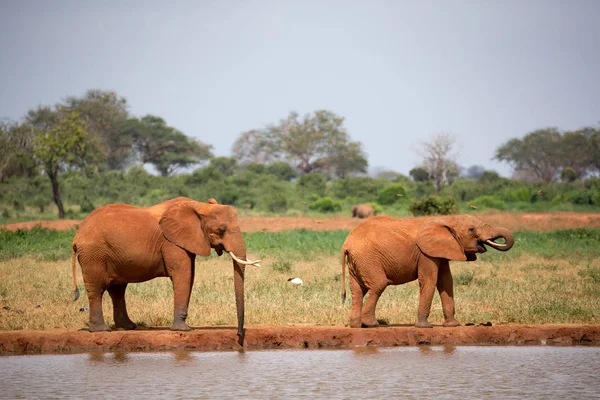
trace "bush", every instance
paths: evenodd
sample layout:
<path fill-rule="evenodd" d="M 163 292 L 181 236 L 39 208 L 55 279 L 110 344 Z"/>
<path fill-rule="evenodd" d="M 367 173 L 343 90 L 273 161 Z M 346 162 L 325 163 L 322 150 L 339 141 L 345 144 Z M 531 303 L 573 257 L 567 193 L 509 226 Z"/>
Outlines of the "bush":
<path fill-rule="evenodd" d="M 585 205 L 586 204 L 592 204 L 591 193 L 590 191 L 582 190 L 573 190 L 573 191 L 566 192 L 564 196 L 567 201 L 573 204 Z"/>
<path fill-rule="evenodd" d="M 366 177 L 348 177 L 350 178 L 339 179 L 332 182 L 329 192 L 333 197 L 340 199 L 344 199 L 349 197 L 353 198 L 356 202 L 363 202 L 374 201 L 377 199 L 378 193 L 385 185 L 384 181 Z"/>
<path fill-rule="evenodd" d="M 303 198 L 304 197 L 315 193 L 320 196 L 324 196 L 326 189 L 326 178 L 322 174 L 318 173 L 310 173 L 308 174 L 304 174 L 299 177 L 296 184 L 297 185 L 297 189 Z"/>
<path fill-rule="evenodd" d="M 491 208 L 501 210 L 503 210 L 507 207 L 504 201 L 494 196 L 480 196 L 473 200 L 470 204 L 478 207 L 485 208 Z"/>
<path fill-rule="evenodd" d="M 309 205 L 309 209 L 325 213 L 336 212 L 341 211 L 341 205 L 339 201 L 335 200 L 328 196 L 322 197 L 313 202 Z"/>
<path fill-rule="evenodd" d="M 500 194 L 501 199 L 507 202 L 529 202 L 531 197 L 530 191 L 525 188 L 514 188 L 508 189 L 503 190 Z"/>
<path fill-rule="evenodd" d="M 280 193 L 274 193 L 266 199 L 266 205 L 269 212 L 276 213 L 284 213 L 288 208 L 287 198 L 283 193 L 279 192 Z"/>
<path fill-rule="evenodd" d="M 412 203 L 408 210 L 415 216 L 432 215 L 449 215 L 457 213 L 460 209 L 453 198 L 445 198 L 437 196 L 429 196 Z"/>
<path fill-rule="evenodd" d="M 365 204 L 368 204 L 372 206 L 374 211 L 374 215 L 377 215 L 383 212 L 383 210 L 382 206 L 375 202 L 369 202 Z"/>
<path fill-rule="evenodd" d="M 390 205 L 403 198 L 406 196 L 406 192 L 403 186 L 396 183 L 388 185 L 379 192 L 378 197 L 378 203 L 384 205 Z M 403 196 L 398 196 L 399 193 Z"/>
<path fill-rule="evenodd" d="M 93 203 L 88 199 L 84 199 L 80 205 L 80 211 L 84 213 L 89 213 L 93 211 L 94 211 L 95 207 Z"/>

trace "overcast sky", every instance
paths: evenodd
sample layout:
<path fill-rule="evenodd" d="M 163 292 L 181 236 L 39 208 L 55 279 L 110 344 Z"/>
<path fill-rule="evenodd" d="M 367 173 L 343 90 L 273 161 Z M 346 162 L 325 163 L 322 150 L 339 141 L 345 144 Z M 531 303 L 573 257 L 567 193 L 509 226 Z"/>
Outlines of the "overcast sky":
<path fill-rule="evenodd" d="M 421 161 L 416 152 L 420 142 L 443 130 L 458 138 L 459 164 L 465 167 L 478 164 L 507 176 L 512 172 L 506 164 L 491 161 L 496 149 L 511 138 L 521 137 L 535 129 L 553 126 L 565 131 L 600 123 L 600 0 L 411 1 L 328 1 L 324 0 L 172 1 L 0 0 L 0 116 L 20 120 L 30 108 L 54 104 L 70 95 L 81 96 L 90 88 L 113 90 L 127 99 L 133 116 L 151 113 L 163 117 L 169 125 L 214 146 L 216 155 L 230 155 L 231 146 L 241 132 L 277 122 L 294 110 L 302 114 L 325 108 L 346 118 L 345 125 L 352 139 L 363 143 L 371 168 L 387 168 L 406 174 Z"/>

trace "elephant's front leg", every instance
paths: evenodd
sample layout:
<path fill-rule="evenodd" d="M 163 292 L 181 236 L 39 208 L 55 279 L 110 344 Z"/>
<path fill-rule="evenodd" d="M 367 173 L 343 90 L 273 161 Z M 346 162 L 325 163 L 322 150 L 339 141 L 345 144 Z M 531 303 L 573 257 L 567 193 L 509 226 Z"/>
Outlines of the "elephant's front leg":
<path fill-rule="evenodd" d="M 451 327 L 459 326 L 462 324 L 457 320 L 455 318 L 455 306 L 453 292 L 453 280 L 448 261 L 444 260 L 439 267 L 437 287 L 441 300 L 444 317 L 445 319 L 444 326 Z"/>
<path fill-rule="evenodd" d="M 111 297 L 113 304 L 113 309 L 115 325 L 116 329 L 134 330 L 137 326 L 129 317 L 127 312 L 125 298 L 125 292 L 128 284 L 123 284 L 121 285 L 111 285 L 108 289 L 109 294 Z"/>
<path fill-rule="evenodd" d="M 186 256 L 187 260 L 181 259 L 177 263 L 173 268 L 171 279 L 173 284 L 174 296 L 174 316 L 173 323 L 170 329 L 177 331 L 188 331 L 192 329 L 187 325 L 186 321 L 188 313 L 188 309 L 194 277 L 194 260 Z"/>
<path fill-rule="evenodd" d="M 416 327 L 423 328 L 431 328 L 432 324 L 427 321 L 430 314 L 433 296 L 436 288 L 438 273 L 438 267 L 432 259 L 427 258 L 419 263 L 418 270 L 418 277 L 420 293 L 418 312 Z"/>

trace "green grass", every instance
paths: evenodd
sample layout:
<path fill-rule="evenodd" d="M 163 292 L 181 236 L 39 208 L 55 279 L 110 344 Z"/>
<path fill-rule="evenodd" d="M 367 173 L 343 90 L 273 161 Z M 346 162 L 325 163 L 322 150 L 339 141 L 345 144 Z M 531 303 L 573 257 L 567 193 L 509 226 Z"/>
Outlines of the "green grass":
<path fill-rule="evenodd" d="M 45 229 L 45 228 L 36 227 L 30 230 L 25 230 L 9 231 L 4 229 L 0 229 L 0 259 L 9 259 L 31 255 L 40 260 L 62 260 L 70 257 L 71 253 L 71 245 L 75 232 L 72 230 L 61 231 Z"/>

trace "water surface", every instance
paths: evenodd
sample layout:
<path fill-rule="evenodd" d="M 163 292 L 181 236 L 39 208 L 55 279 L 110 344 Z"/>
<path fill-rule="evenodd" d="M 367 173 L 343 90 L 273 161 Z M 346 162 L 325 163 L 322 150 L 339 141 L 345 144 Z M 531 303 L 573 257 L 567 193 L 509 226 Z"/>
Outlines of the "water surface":
<path fill-rule="evenodd" d="M 282 350 L 231 352 L 96 353 L 66 355 L 0 356 L 0 398 L 147 398 L 160 399 L 189 398 L 232 398 L 236 397 L 261 399 L 296 398 L 334 398 L 339 399 L 377 398 L 462 399 L 598 399 L 600 395 L 600 347 L 550 347 L 423 346 L 419 347 L 378 348 L 369 347 L 350 350 Z"/>

